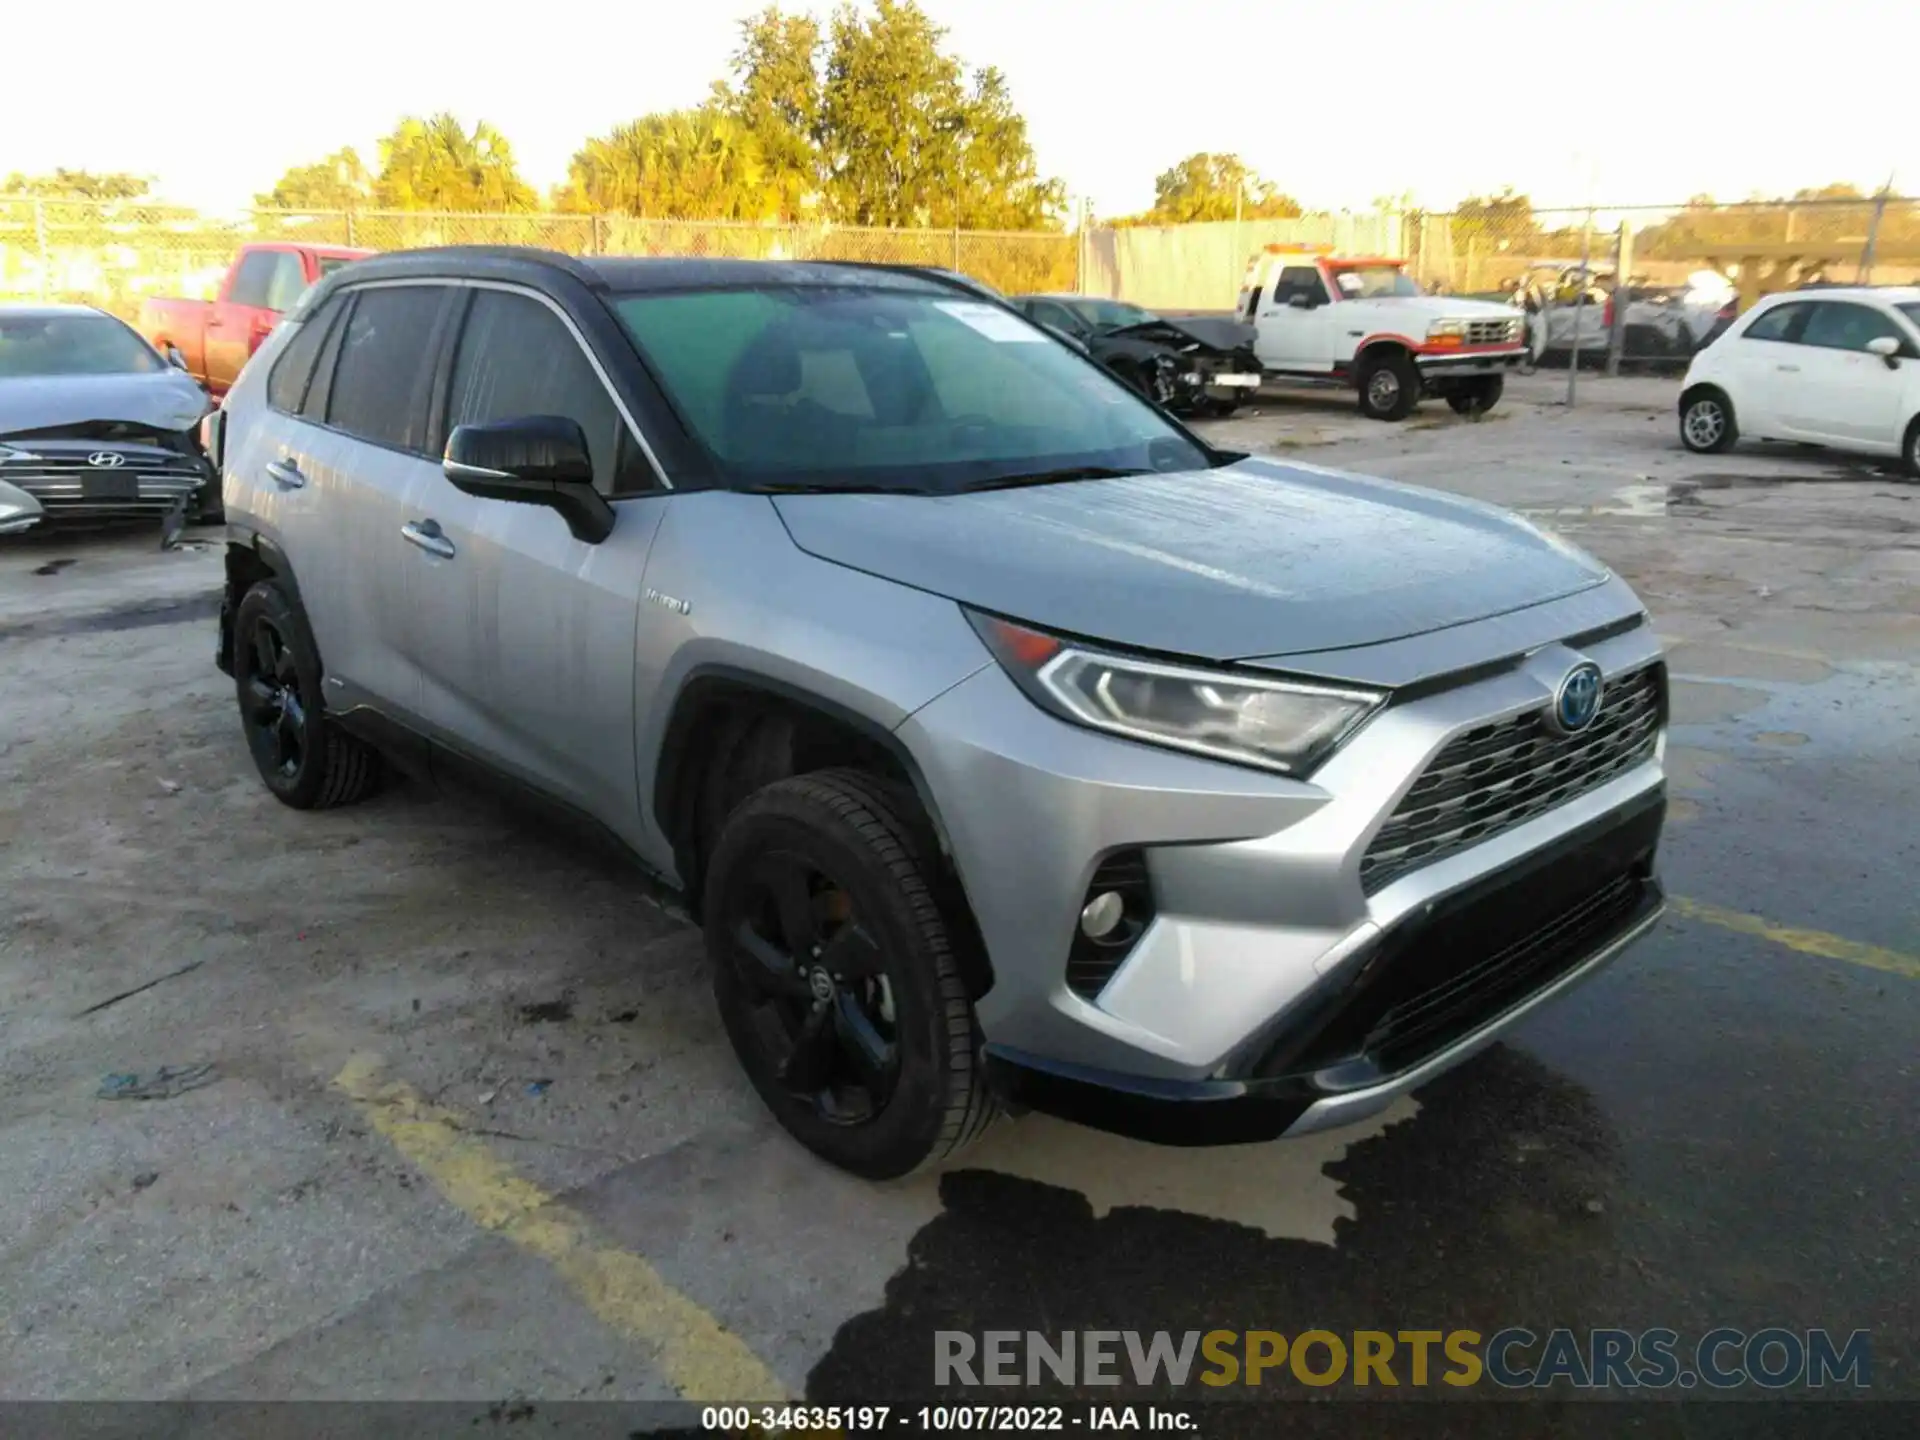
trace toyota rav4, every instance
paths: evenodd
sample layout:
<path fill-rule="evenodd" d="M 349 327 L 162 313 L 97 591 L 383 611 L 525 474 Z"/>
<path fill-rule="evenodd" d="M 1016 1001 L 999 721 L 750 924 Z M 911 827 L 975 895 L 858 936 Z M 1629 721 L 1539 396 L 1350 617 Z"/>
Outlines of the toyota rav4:
<path fill-rule="evenodd" d="M 244 370 L 213 433 L 230 527 L 219 661 L 233 675 L 245 740 L 266 788 L 294 808 L 340 805 L 370 793 L 386 764 L 478 778 L 615 840 L 703 926 L 719 1011 L 745 1071 L 779 1122 L 822 1157 L 867 1177 L 893 1177 L 955 1152 L 1001 1110 L 1042 1109 L 1156 1141 L 1189 1144 L 1293 1135 L 1361 1117 L 1469 1054 L 1605 962 L 1655 920 L 1668 683 L 1653 629 L 1626 583 L 1522 519 L 1464 498 L 1213 450 L 1072 347 L 958 276 L 828 263 L 573 259 L 538 252 L 451 249 L 369 259 L 321 281 Z"/>

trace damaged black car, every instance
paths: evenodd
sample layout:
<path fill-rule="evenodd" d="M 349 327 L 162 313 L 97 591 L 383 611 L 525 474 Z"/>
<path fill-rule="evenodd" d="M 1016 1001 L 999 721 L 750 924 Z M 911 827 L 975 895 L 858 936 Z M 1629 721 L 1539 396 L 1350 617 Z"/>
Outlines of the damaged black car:
<path fill-rule="evenodd" d="M 98 521 L 175 514 L 184 519 L 215 520 L 220 514 L 220 486 L 198 440 L 198 426 L 212 404 L 202 387 L 121 320 L 88 306 L 55 304 L 0 304 L 0 535 L 58 521 Z"/>
<path fill-rule="evenodd" d="M 1254 327 L 1225 317 L 1165 317 L 1123 301 L 1078 295 L 1038 294 L 1014 297 L 1009 301 L 1030 319 L 1078 343 L 1112 373 L 1163 407 L 1181 414 L 1219 417 L 1231 414 L 1261 383 L 1261 368 L 1253 347 Z"/>

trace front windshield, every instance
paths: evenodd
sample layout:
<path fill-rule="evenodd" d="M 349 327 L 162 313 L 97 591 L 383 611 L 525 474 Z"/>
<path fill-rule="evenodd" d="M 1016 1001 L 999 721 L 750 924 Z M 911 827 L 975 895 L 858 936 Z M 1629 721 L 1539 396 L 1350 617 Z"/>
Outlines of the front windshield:
<path fill-rule="evenodd" d="M 1118 329 L 1150 322 L 1157 318 L 1152 313 L 1137 306 L 1115 300 L 1103 299 L 1084 299 L 1070 302 L 1069 308 L 1096 330 Z"/>
<path fill-rule="evenodd" d="M 13 378 L 154 373 L 166 367 L 157 354 L 121 322 L 105 315 L 29 312 L 22 314 L 0 314 L 0 377 Z"/>
<path fill-rule="evenodd" d="M 613 307 L 687 425 L 729 481 L 748 488 L 863 489 L 938 494 L 1078 471 L 1165 471 L 1204 468 L 1209 456 L 1128 389 L 1038 327 L 997 305 L 946 290 L 825 286 L 769 286 L 637 294 L 616 298 Z"/>
<path fill-rule="evenodd" d="M 1417 296 L 1423 293 L 1418 284 L 1398 265 L 1368 265 L 1335 268 L 1334 277 L 1342 296 L 1347 299 Z"/>

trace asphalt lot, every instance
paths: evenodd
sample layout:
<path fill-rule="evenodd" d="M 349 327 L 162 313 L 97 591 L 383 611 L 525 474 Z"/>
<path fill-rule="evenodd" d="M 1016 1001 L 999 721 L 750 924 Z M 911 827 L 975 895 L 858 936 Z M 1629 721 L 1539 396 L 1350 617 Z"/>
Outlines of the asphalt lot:
<path fill-rule="evenodd" d="M 1676 910 L 1650 940 L 1491 1052 L 1359 1130 L 1230 1151 L 1161 1151 L 1034 1117 L 1003 1126 L 950 1172 L 882 1188 L 831 1174 L 773 1129 L 732 1060 L 711 1007 L 697 935 L 642 901 L 628 874 L 494 812 L 402 788 L 352 810 L 300 816 L 273 803 L 250 771 L 227 682 L 212 666 L 217 534 L 163 554 L 151 533 L 0 540 L 0 1398 L 736 1399 L 773 1392 L 843 1402 L 931 1400 L 934 1330 L 1670 1327 L 1692 1337 L 1716 1326 L 1872 1331 L 1872 1395 L 1919 1400 L 1920 1216 L 1915 1040 L 1920 1021 L 1920 486 L 1866 463 L 1782 446 L 1694 458 L 1674 440 L 1672 382 L 1583 379 L 1577 411 L 1558 407 L 1564 376 L 1517 381 L 1502 409 L 1472 425 L 1431 403 L 1401 427 L 1361 422 L 1346 397 L 1274 396 L 1211 430 L 1226 443 L 1447 488 L 1517 507 L 1603 557 L 1637 586 L 1673 652 L 1672 816 L 1663 869 Z M 210 1083 L 165 1100 L 100 1099 L 105 1076 L 211 1063 Z M 1643 1423 L 1641 1433 L 1758 1433 L 1758 1411 L 1721 1405 Z M 1244 1404 L 1210 1409 L 1200 1434 L 1275 1434 L 1274 1421 Z M 1913 1433 L 1911 1410 L 1851 1406 L 1845 1433 Z M 1290 1411 L 1293 1430 L 1338 1429 L 1337 1405 Z"/>

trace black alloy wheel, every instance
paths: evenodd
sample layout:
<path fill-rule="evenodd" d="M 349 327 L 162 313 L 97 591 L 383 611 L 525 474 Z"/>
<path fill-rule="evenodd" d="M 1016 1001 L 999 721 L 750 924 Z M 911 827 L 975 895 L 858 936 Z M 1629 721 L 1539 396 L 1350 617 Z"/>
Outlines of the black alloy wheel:
<path fill-rule="evenodd" d="M 867 1122 L 883 1111 L 898 1085 L 900 1059 L 895 1002 L 880 947 L 856 914 L 850 894 L 814 860 L 793 849 L 763 851 L 738 891 L 738 908 L 729 923 L 736 974 L 752 998 L 756 1027 L 783 1088 L 827 1124 L 849 1125 Z"/>
<path fill-rule="evenodd" d="M 308 752 L 310 701 L 301 695 L 297 663 L 287 639 L 271 616 L 257 613 L 242 651 L 243 673 L 240 680 L 244 702 L 244 717 L 249 745 L 264 775 L 271 771 L 290 782 L 297 778 Z"/>

